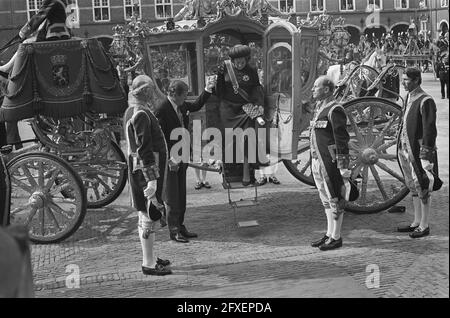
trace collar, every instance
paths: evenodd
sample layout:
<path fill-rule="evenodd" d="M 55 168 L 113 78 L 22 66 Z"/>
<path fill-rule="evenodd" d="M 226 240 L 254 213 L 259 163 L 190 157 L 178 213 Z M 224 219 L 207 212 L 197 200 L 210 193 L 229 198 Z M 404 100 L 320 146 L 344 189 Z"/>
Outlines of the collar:
<path fill-rule="evenodd" d="M 173 108 L 176 113 L 178 114 L 178 111 L 179 107 L 169 95 L 168 97 L 167 97 Z"/>
<path fill-rule="evenodd" d="M 422 90 L 421 86 L 419 86 L 416 88 L 407 95 L 409 95 L 408 102 L 411 103 L 417 99 L 420 96 L 424 93 L 423 88 Z"/>

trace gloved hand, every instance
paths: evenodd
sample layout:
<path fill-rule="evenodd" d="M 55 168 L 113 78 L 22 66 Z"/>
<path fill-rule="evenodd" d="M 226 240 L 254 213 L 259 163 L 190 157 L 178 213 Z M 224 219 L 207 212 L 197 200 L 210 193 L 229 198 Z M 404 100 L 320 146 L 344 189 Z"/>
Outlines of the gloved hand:
<path fill-rule="evenodd" d="M 346 179 L 350 178 L 351 174 L 351 170 L 347 169 L 339 169 L 340 171 L 341 176 Z"/>
<path fill-rule="evenodd" d="M 433 167 L 434 167 L 434 164 L 427 160 L 425 160 L 421 159 L 421 162 L 423 169 L 430 171 L 432 171 Z"/>
<path fill-rule="evenodd" d="M 144 195 L 146 198 L 150 198 L 154 196 L 156 192 L 157 186 L 157 180 L 152 180 L 147 183 L 147 187 L 144 190 Z"/>
<path fill-rule="evenodd" d="M 265 124 L 265 122 L 263 118 L 261 117 L 257 117 L 256 119 L 258 123 L 260 126 L 264 126 Z"/>

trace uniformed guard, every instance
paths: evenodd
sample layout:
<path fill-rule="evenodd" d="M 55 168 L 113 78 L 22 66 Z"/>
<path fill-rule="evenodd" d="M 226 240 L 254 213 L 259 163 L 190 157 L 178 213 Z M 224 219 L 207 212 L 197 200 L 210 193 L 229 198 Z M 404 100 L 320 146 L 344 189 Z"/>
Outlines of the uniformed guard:
<path fill-rule="evenodd" d="M 315 113 L 310 128 L 310 142 L 312 162 L 312 171 L 316 186 L 319 192 L 320 198 L 325 209 L 327 220 L 327 232 L 321 239 L 312 243 L 312 247 L 318 247 L 322 250 L 329 250 L 342 247 L 341 231 L 345 201 L 350 199 L 349 195 L 350 185 L 348 180 L 350 176 L 349 165 L 349 152 L 348 143 L 350 138 L 346 128 L 347 117 L 342 106 L 338 105 L 333 96 L 335 86 L 332 80 L 326 76 L 321 76 L 315 82 L 313 88 L 313 97 L 316 101 Z"/>
<path fill-rule="evenodd" d="M 436 123 L 436 105 L 432 97 L 423 91 L 420 86 L 422 81 L 420 69 L 415 68 L 408 68 L 403 74 L 402 83 L 405 89 L 408 93 L 405 99 L 405 104 L 401 126 L 399 131 L 397 149 L 398 160 L 407 186 L 412 194 L 414 210 L 414 220 L 410 225 L 398 228 L 398 232 L 410 232 L 410 238 L 417 238 L 429 235 L 430 231 L 429 224 L 430 200 L 431 192 L 439 190 L 442 186 L 442 182 L 438 175 L 438 169 L 436 141 L 437 134 Z"/>
<path fill-rule="evenodd" d="M 167 147 L 164 136 L 157 119 L 150 109 L 149 102 L 155 89 L 152 81 L 147 75 L 139 75 L 133 81 L 129 96 L 129 105 L 124 115 L 124 127 L 128 148 L 128 157 L 129 179 L 133 206 L 138 212 L 139 217 L 138 226 L 143 256 L 142 270 L 145 275 L 164 275 L 171 274 L 171 270 L 166 267 L 171 264 L 169 260 L 155 259 L 153 249 L 157 224 L 163 220 L 161 195 L 167 160 Z"/>

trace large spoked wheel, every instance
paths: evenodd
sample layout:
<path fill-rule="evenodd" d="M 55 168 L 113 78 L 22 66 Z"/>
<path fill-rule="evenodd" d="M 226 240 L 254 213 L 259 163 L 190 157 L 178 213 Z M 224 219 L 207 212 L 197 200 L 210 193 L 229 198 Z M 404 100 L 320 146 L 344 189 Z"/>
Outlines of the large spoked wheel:
<path fill-rule="evenodd" d="M 297 157 L 293 160 L 282 160 L 287 170 L 296 178 L 302 182 L 315 187 L 315 183 L 312 175 L 311 166 L 310 146 L 309 139 L 309 130 L 305 130 L 300 136 L 298 146 Z"/>
<path fill-rule="evenodd" d="M 372 97 L 364 97 L 350 101 L 343 105 L 346 111 L 348 119 L 348 130 L 351 138 L 349 143 L 352 177 L 358 181 L 360 196 L 357 201 L 349 202 L 346 208 L 349 211 L 357 213 L 373 213 L 382 211 L 401 201 L 409 192 L 405 184 L 396 156 L 397 141 L 396 136 L 399 125 L 401 113 L 400 106 L 388 100 Z M 297 160 L 283 160 L 288 171 L 299 180 L 310 185 L 314 184 L 311 171 L 311 166 L 309 141 L 305 135 L 309 132 L 304 132 L 300 137 Z"/>
<path fill-rule="evenodd" d="M 75 170 L 78 172 L 82 179 L 87 192 L 88 208 L 101 208 L 113 202 L 122 192 L 126 184 L 128 175 L 126 159 L 119 146 L 112 141 L 110 146 L 105 153 L 101 153 L 95 158 L 89 161 L 75 161 L 71 162 Z"/>
<path fill-rule="evenodd" d="M 359 65 L 350 73 L 346 79 L 338 96 L 337 101 L 343 103 L 359 97 L 366 96 L 370 93 L 368 89 L 375 81 L 380 73 L 372 67 L 365 65 Z"/>
<path fill-rule="evenodd" d="M 62 159 L 52 154 L 39 152 L 31 152 L 18 155 L 7 163 L 7 168 L 10 175 L 11 187 L 10 224 L 25 224 L 29 229 L 30 240 L 36 243 L 54 243 L 64 240 L 75 232 L 83 221 L 87 207 L 86 193 L 81 180 L 77 173 Z"/>
<path fill-rule="evenodd" d="M 382 211 L 394 205 L 403 199 L 408 193 L 400 167 L 397 160 L 397 134 L 401 118 L 401 107 L 393 102 L 385 99 L 372 97 L 366 97 L 357 99 L 344 104 L 348 119 L 348 130 L 351 138 L 349 143 L 352 177 L 359 181 L 360 196 L 358 200 L 348 203 L 347 210 L 359 213 L 369 213 Z"/>

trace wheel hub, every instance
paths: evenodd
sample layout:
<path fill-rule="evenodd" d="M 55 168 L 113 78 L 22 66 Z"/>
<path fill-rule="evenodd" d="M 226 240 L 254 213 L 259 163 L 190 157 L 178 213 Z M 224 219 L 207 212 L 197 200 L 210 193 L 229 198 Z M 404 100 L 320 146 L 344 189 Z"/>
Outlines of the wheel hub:
<path fill-rule="evenodd" d="M 29 203 L 31 207 L 38 209 L 42 208 L 44 207 L 45 199 L 45 195 L 41 192 L 34 192 L 29 199 Z"/>
<path fill-rule="evenodd" d="M 370 164 L 372 165 L 379 161 L 378 160 L 378 155 L 375 149 L 370 148 L 366 148 L 362 153 L 361 157 L 364 164 Z"/>

